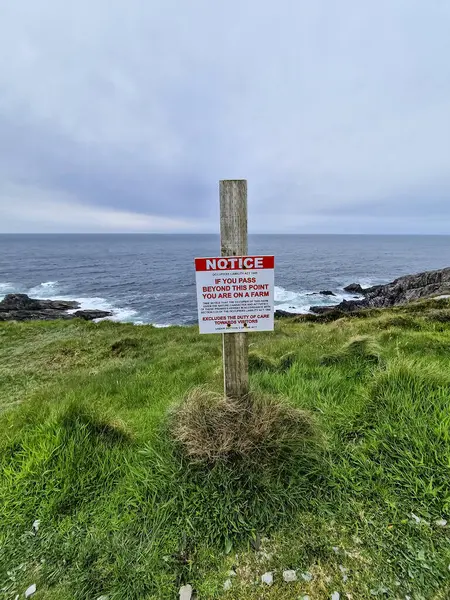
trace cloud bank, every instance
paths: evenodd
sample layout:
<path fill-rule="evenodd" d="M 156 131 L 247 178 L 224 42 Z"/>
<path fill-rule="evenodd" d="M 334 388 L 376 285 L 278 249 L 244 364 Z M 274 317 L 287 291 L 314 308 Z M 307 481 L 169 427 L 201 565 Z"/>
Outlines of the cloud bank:
<path fill-rule="evenodd" d="M 339 1 L 246 0 L 215 3 L 205 0 L 182 3 L 177 0 L 96 0 L 65 4 L 56 0 L 0 0 L 0 232 L 69 231 L 119 231 L 195 232 L 218 231 L 218 179 L 248 178 L 250 226 L 254 232 L 448 233 L 450 229 L 450 68 L 450 4 L 439 0 L 427 3 L 420 0 Z"/>

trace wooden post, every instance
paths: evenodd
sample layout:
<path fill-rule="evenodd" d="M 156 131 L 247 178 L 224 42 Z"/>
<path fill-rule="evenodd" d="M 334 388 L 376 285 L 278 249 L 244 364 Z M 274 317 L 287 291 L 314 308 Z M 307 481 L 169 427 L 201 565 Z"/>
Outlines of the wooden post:
<path fill-rule="evenodd" d="M 248 252 L 247 221 L 247 180 L 225 180 L 220 182 L 220 214 L 221 256 L 245 256 Z M 230 333 L 222 335 L 223 341 L 224 389 L 226 397 L 238 399 L 245 397 L 249 391 L 248 362 L 248 340 L 247 333 Z"/>

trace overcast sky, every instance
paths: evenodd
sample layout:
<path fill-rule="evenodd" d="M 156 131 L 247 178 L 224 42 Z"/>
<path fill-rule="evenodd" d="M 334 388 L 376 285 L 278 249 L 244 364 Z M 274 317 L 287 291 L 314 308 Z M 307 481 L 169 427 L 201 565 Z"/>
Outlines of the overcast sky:
<path fill-rule="evenodd" d="M 213 232 L 218 230 L 218 180 L 232 178 L 248 178 L 250 230 L 254 232 L 319 233 L 450 233 L 450 1 L 444 0 L 201 0 L 0 0 L 0 232 Z"/>

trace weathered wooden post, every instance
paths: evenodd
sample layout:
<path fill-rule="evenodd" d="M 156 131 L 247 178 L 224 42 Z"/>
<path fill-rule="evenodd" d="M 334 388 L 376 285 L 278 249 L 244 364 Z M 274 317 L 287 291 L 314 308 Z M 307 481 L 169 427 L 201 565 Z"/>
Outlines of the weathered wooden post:
<path fill-rule="evenodd" d="M 248 332 L 273 331 L 274 327 L 274 255 L 247 256 L 247 180 L 222 180 L 220 184 L 220 213 L 221 257 L 195 258 L 198 316 L 200 334 L 222 334 L 223 341 L 224 390 L 226 396 L 237 400 L 245 398 L 249 391 L 248 354 Z"/>
<path fill-rule="evenodd" d="M 225 257 L 234 256 L 246 256 L 248 252 L 247 194 L 247 180 L 221 180 L 220 185 L 220 218 L 221 256 Z M 223 342 L 224 390 L 226 396 L 237 399 L 245 397 L 248 393 L 249 389 L 248 360 L 248 334 L 244 333 L 222 334 Z"/>

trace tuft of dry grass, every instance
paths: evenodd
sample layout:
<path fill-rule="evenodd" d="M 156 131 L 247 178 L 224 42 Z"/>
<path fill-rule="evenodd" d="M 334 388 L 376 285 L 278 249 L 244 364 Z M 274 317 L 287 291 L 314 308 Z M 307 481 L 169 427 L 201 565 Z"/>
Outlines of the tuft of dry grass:
<path fill-rule="evenodd" d="M 220 461 L 245 460 L 261 464 L 303 454 L 309 454 L 320 437 L 313 417 L 309 412 L 295 408 L 283 400 L 252 394 L 241 400 L 230 399 L 203 388 L 194 388 L 171 414 L 171 431 L 174 438 L 191 460 L 212 463 Z"/>

